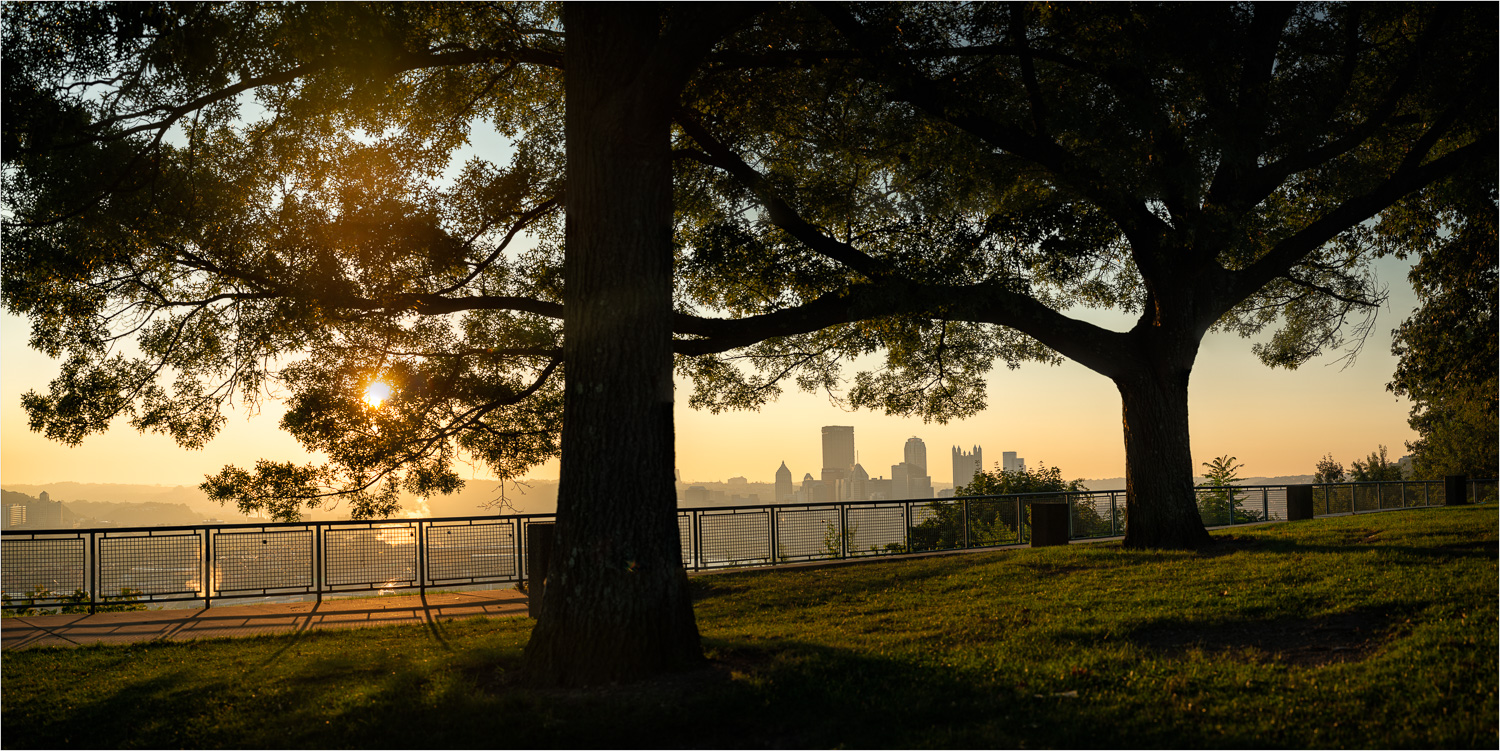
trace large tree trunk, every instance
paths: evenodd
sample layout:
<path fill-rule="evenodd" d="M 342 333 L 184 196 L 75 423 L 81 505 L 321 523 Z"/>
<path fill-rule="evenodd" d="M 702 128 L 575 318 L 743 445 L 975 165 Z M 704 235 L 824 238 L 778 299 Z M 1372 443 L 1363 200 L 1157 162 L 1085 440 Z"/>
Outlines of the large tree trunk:
<path fill-rule="evenodd" d="M 567 189 L 564 344 L 566 386 L 555 547 L 537 625 L 526 648 L 524 675 L 534 685 L 576 685 L 627 680 L 700 662 L 702 653 L 681 557 L 675 500 L 671 328 L 673 277 L 670 106 L 677 92 L 653 64 L 661 24 L 657 17 L 615 5 L 569 5 L 565 7 Z"/>
<path fill-rule="evenodd" d="M 1191 355 L 1173 365 L 1160 364 L 1132 369 L 1114 378 L 1122 397 L 1126 457 L 1127 525 L 1124 546 L 1130 548 L 1198 549 L 1211 541 L 1198 512 L 1192 479 L 1194 475 L 1188 417 L 1188 383 L 1191 370 Z"/>

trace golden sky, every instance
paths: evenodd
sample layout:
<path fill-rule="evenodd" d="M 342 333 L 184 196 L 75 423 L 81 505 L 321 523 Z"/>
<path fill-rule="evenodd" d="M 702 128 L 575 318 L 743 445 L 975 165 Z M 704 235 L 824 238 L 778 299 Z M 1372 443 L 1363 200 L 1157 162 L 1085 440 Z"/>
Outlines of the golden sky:
<path fill-rule="evenodd" d="M 920 436 L 927 445 L 930 476 L 936 484 L 951 481 L 950 447 L 982 445 L 988 466 L 1000 461 L 1002 451 L 1015 451 L 1034 466 L 1037 461 L 1061 467 L 1066 478 L 1122 477 L 1124 459 L 1119 396 L 1110 381 L 1069 361 L 1058 368 L 1029 363 L 1013 371 L 1000 366 L 989 374 L 989 409 L 976 417 L 943 425 L 838 408 L 825 397 L 791 390 L 761 412 L 712 415 L 685 407 L 690 385 L 679 381 L 676 417 L 678 467 L 684 480 L 721 481 L 740 474 L 755 482 L 769 482 L 783 460 L 799 481 L 805 472 L 820 473 L 822 425 L 853 425 L 859 459 L 871 476 L 890 475 L 890 465 L 901 461 L 906 438 Z M 1409 264 L 1386 258 L 1376 265 L 1381 282 L 1390 286 L 1391 297 L 1356 362 L 1348 369 L 1335 362 L 1339 353 L 1326 354 L 1296 371 L 1270 370 L 1251 355 L 1250 341 L 1231 334 L 1212 334 L 1203 342 L 1190 386 L 1190 415 L 1195 466 L 1221 454 L 1233 454 L 1244 464 L 1241 477 L 1312 474 L 1315 462 L 1327 452 L 1346 465 L 1385 444 L 1394 458 L 1407 453 L 1403 443 L 1416 437 L 1406 423 L 1409 403 L 1384 391 L 1396 364 L 1390 352 L 1390 333 L 1411 311 L 1415 301 L 1404 276 Z M 257 458 L 306 461 L 309 455 L 275 426 L 281 411 L 273 402 L 254 418 L 237 411 L 221 435 L 200 452 L 181 449 L 164 436 L 136 434 L 122 419 L 107 435 L 90 437 L 78 448 L 63 447 L 29 431 L 19 398 L 28 389 L 45 390 L 57 364 L 26 346 L 27 322 L 7 314 L 0 321 L 0 480 L 7 484 L 39 484 L 64 481 L 194 485 L 226 464 L 252 465 Z M 1130 325 L 1122 316 L 1094 312 L 1089 319 L 1119 330 Z M 531 473 L 538 480 L 557 477 L 555 460 Z M 485 477 L 485 472 L 463 469 L 464 476 Z"/>

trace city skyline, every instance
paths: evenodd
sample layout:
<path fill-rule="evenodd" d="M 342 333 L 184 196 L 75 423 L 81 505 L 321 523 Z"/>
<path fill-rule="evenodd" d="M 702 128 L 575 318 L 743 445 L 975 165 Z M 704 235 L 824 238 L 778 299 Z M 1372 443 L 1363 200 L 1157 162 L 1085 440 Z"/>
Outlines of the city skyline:
<path fill-rule="evenodd" d="M 676 380 L 677 466 L 685 481 L 715 481 L 741 474 L 756 482 L 769 482 L 781 461 L 808 463 L 793 469 L 798 480 L 807 472 L 819 476 L 820 426 L 849 425 L 861 435 L 859 461 L 876 476 L 900 460 L 904 439 L 918 433 L 932 446 L 1004 446 L 1035 462 L 1059 467 L 1067 478 L 1123 477 L 1124 455 L 1118 390 L 1106 379 L 1068 360 L 1057 367 L 1028 362 L 1015 371 L 999 366 L 989 374 L 988 409 L 973 417 L 944 424 L 843 409 L 823 395 L 800 392 L 794 386 L 758 412 L 731 411 L 716 415 L 686 407 L 692 383 Z M 1346 465 L 1385 444 L 1393 457 L 1407 453 L 1403 442 L 1416 438 L 1406 421 L 1410 402 L 1384 391 L 1397 361 L 1390 353 L 1390 331 L 1410 314 L 1415 299 L 1404 277 L 1409 264 L 1389 258 L 1376 261 L 1378 276 L 1391 286 L 1390 297 L 1359 357 L 1345 369 L 1337 352 L 1323 354 L 1296 371 L 1272 370 L 1255 359 L 1249 347 L 1266 336 L 1244 339 L 1226 332 L 1210 333 L 1204 340 L 1193 375 L 1189 411 L 1195 466 L 1223 454 L 1238 456 L 1247 477 L 1311 474 L 1318 459 L 1328 452 Z M 280 403 L 268 402 L 257 417 L 247 420 L 243 403 L 228 413 L 224 432 L 200 451 L 185 450 L 160 435 L 138 435 L 120 418 L 108 434 L 87 437 L 79 448 L 68 448 L 29 431 L 19 397 L 29 389 L 44 393 L 59 364 L 25 345 L 30 331 L 24 320 L 6 313 L 0 317 L 0 475 L 5 483 L 40 484 L 63 481 L 195 485 L 227 464 L 250 466 L 259 458 L 298 462 L 317 461 L 276 425 L 283 411 Z M 1072 311 L 1098 324 L 1120 331 L 1132 325 L 1130 317 L 1110 311 Z M 533 479 L 556 480 L 556 458 L 527 473 Z M 489 473 L 462 464 L 458 469 L 465 479 L 490 479 Z M 938 461 L 933 482 L 952 482 L 948 463 Z M 871 358 L 850 368 L 845 375 L 879 363 Z"/>

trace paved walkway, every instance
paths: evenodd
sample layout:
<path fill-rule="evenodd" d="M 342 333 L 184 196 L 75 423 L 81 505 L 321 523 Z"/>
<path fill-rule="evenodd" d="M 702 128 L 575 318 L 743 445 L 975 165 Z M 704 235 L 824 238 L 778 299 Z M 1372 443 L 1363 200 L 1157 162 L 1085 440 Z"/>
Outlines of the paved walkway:
<path fill-rule="evenodd" d="M 451 592 L 363 598 L 327 599 L 321 602 L 264 603 L 244 605 L 217 605 L 208 609 L 176 609 L 83 614 L 19 616 L 0 619 L 0 646 L 6 651 L 39 646 L 73 646 L 95 643 L 122 643 L 166 641 L 298 632 L 319 629 L 353 628 L 431 622 L 480 616 L 498 617 L 526 615 L 528 602 L 523 592 L 509 590 Z"/>

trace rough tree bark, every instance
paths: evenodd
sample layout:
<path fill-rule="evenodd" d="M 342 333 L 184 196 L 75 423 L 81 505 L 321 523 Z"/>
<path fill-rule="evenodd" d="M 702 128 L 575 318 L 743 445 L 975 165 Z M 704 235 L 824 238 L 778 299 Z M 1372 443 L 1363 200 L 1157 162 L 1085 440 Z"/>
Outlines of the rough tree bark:
<path fill-rule="evenodd" d="M 1188 413 L 1188 385 L 1192 365 L 1189 361 L 1135 369 L 1114 379 L 1122 398 L 1126 461 L 1127 523 L 1124 545 L 1128 548 L 1196 549 L 1211 542 L 1198 510 L 1192 481 L 1193 469 Z"/>
<path fill-rule="evenodd" d="M 619 5 L 567 5 L 565 9 L 567 181 L 565 327 L 566 388 L 555 549 L 538 623 L 526 648 L 524 675 L 534 685 L 577 685 L 625 680 L 693 664 L 703 657 L 682 563 L 675 504 L 672 357 L 672 175 L 669 114 L 680 85 L 669 50 L 663 50 L 661 18 Z"/>

